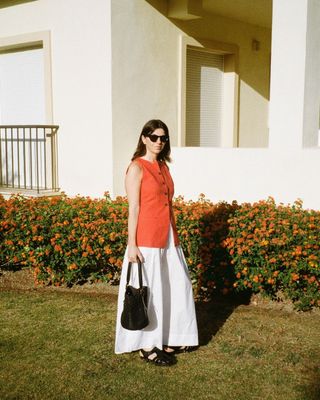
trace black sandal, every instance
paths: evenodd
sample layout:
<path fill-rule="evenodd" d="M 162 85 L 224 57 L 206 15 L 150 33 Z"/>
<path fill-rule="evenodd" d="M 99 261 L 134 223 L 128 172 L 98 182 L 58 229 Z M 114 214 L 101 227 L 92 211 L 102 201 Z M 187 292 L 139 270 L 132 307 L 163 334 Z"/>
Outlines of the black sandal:
<path fill-rule="evenodd" d="M 173 357 L 168 356 L 166 352 L 161 350 L 156 347 L 155 347 L 150 351 L 146 351 L 142 349 L 141 348 L 139 352 L 140 358 L 147 362 L 151 362 L 158 366 L 169 366 L 175 363 L 173 362 L 175 361 Z M 156 356 L 152 358 L 149 357 L 156 353 Z"/>
<path fill-rule="evenodd" d="M 196 350 L 197 346 L 167 346 L 167 348 L 163 351 L 167 354 L 174 355 L 172 354 L 188 353 L 193 351 Z M 169 351 L 167 350 L 170 349 Z"/>

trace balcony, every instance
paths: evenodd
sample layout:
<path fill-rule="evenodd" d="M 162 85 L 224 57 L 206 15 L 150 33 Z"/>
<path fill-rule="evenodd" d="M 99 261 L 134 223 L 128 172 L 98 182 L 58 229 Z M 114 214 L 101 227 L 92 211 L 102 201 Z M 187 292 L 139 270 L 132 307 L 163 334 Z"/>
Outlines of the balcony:
<path fill-rule="evenodd" d="M 0 125 L 0 192 L 4 194 L 17 192 L 32 195 L 47 195 L 59 192 L 58 177 L 58 158 L 57 135 L 59 126 L 53 125 Z"/>

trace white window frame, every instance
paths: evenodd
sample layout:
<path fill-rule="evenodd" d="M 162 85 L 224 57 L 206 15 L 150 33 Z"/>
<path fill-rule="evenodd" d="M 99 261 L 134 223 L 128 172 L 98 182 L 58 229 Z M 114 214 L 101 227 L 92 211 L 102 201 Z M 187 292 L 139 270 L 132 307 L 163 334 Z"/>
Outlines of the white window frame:
<path fill-rule="evenodd" d="M 183 148 L 186 144 L 186 80 L 187 46 L 193 47 L 203 51 L 224 55 L 224 65 L 222 119 L 221 142 L 221 147 L 238 147 L 239 143 L 238 125 L 239 105 L 239 87 L 238 64 L 238 46 L 233 44 L 227 44 L 205 39 L 197 39 L 184 35 L 180 35 L 180 57 L 179 64 L 180 77 L 179 81 L 178 110 L 179 115 L 178 120 L 178 146 Z"/>
<path fill-rule="evenodd" d="M 0 38 L 0 53 L 7 53 L 13 51 L 25 50 L 35 48 L 41 47 L 43 49 L 44 63 L 44 73 L 45 103 L 45 125 L 52 125 L 53 123 L 52 91 L 51 64 L 51 48 L 50 31 L 43 31 L 41 32 L 37 32 L 20 35 L 12 37 Z"/>

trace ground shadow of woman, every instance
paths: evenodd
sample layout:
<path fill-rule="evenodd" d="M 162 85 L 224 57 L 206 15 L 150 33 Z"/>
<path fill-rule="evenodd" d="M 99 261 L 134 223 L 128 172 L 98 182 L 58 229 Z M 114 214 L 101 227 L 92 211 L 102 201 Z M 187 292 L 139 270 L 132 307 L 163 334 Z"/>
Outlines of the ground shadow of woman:
<path fill-rule="evenodd" d="M 218 295 L 214 296 L 210 302 L 204 302 L 202 301 L 196 302 L 196 310 L 198 327 L 199 341 L 199 346 L 207 345 L 221 328 L 228 318 L 239 305 L 248 305 L 250 301 L 251 293 L 249 292 L 238 294 L 234 294 L 226 296 Z"/>
<path fill-rule="evenodd" d="M 302 391 L 304 400 L 319 400 L 320 398 L 320 368 L 319 364 L 317 365 L 310 366 L 310 370 L 306 371 L 306 373 L 308 376 L 308 380 L 302 385 L 301 390 Z"/>

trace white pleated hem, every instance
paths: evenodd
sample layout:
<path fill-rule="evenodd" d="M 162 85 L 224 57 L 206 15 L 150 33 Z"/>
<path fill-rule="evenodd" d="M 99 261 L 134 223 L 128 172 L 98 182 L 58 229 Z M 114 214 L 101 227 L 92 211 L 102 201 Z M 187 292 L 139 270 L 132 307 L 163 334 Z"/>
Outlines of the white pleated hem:
<path fill-rule="evenodd" d="M 142 266 L 143 282 L 149 289 L 148 312 L 150 323 L 146 328 L 138 331 L 125 330 L 121 325 L 120 319 L 123 308 L 123 302 L 125 290 L 128 261 L 126 249 L 122 270 L 119 288 L 115 343 L 115 354 L 119 354 L 136 351 L 142 348 L 150 348 L 157 347 L 162 350 L 163 345 L 172 346 L 198 346 L 198 332 L 192 286 L 183 252 L 181 246 L 174 246 L 173 231 L 171 226 L 167 247 L 163 249 L 155 248 L 139 247 L 144 257 L 145 261 Z M 133 264 L 132 267 L 130 284 L 138 288 L 138 271 L 137 264 Z"/>
<path fill-rule="evenodd" d="M 142 348 L 151 348 L 156 347 L 162 350 L 164 345 L 165 346 L 172 346 L 176 347 L 183 346 L 198 346 L 198 335 L 173 335 L 168 342 L 169 343 L 164 343 L 158 342 L 157 344 L 154 340 L 147 342 L 148 341 L 143 342 L 143 347 L 140 342 L 134 346 L 130 346 L 126 348 L 122 346 L 121 350 L 115 350 L 115 354 L 129 353 L 132 352 L 140 350 Z"/>

